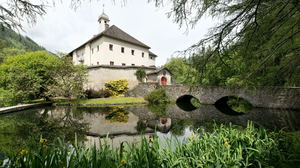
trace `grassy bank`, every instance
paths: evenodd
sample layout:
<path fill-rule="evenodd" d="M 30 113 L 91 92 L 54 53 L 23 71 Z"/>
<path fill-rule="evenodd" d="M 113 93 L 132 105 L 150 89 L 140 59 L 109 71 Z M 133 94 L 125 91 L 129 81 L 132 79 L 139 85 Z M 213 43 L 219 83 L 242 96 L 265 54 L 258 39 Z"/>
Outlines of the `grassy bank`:
<path fill-rule="evenodd" d="M 114 98 L 110 98 L 92 99 L 74 99 L 70 101 L 63 99 L 54 101 L 59 105 L 84 105 L 82 104 L 89 105 L 102 105 L 119 104 L 131 104 L 140 103 L 144 103 L 148 102 L 143 99 L 145 98 L 139 97 L 138 98 L 132 97 L 118 97 Z"/>
<path fill-rule="evenodd" d="M 18 153 L 5 153 L 9 160 L 4 167 L 237 167 L 298 167 L 300 163 L 300 155 L 299 138 L 288 135 L 282 130 L 274 130 L 274 132 L 268 133 L 263 129 L 257 129 L 250 122 L 245 130 L 239 130 L 234 128 L 230 125 L 226 126 L 222 125 L 218 127 L 215 125 L 214 131 L 210 133 L 199 130 L 197 133 L 191 132 L 190 137 L 186 137 L 185 143 L 181 144 L 177 141 L 172 141 L 168 140 L 163 144 L 159 138 L 142 139 L 139 143 L 132 143 L 122 142 L 118 148 L 114 150 L 106 143 L 100 145 L 99 149 L 92 147 L 91 149 L 78 146 L 76 140 L 74 144 L 69 143 L 65 143 L 58 139 L 54 142 L 48 142 L 44 138 L 34 144 L 28 145 L 25 149 L 20 149 Z M 173 144 L 175 144 L 175 149 L 172 149 Z"/>

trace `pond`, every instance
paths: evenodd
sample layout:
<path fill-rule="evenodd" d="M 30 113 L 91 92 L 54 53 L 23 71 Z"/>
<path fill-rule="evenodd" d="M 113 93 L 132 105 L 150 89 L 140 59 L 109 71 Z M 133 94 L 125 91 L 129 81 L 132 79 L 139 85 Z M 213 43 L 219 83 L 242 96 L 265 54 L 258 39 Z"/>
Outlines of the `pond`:
<path fill-rule="evenodd" d="M 202 128 L 206 131 L 212 130 L 215 122 L 217 125 L 231 122 L 238 127 L 246 127 L 248 121 L 252 121 L 257 127 L 262 127 L 266 129 L 273 130 L 275 126 L 279 129 L 283 128 L 287 131 L 296 131 L 300 130 L 300 111 L 272 109 L 254 108 L 248 113 L 229 113 L 222 111 L 222 108 L 211 105 L 201 106 L 199 108 L 187 111 L 182 110 L 182 105 L 170 104 L 172 105 L 156 106 L 145 105 L 135 106 L 117 106 L 95 107 L 68 107 L 50 106 L 30 109 L 4 115 L 0 115 L 0 147 L 6 148 L 12 141 L 17 146 L 22 145 L 23 142 L 31 138 L 38 139 L 42 136 L 50 141 L 55 137 L 63 137 L 68 141 L 73 141 L 76 133 L 79 141 L 83 141 L 87 145 L 99 145 L 99 136 L 103 142 L 109 132 L 109 144 L 118 147 L 120 142 L 127 141 L 140 140 L 142 134 L 147 138 L 153 136 L 157 136 L 164 141 L 166 137 L 170 139 L 175 137 L 182 142 L 186 138 L 191 136 L 191 131 L 197 131 L 198 128 Z"/>

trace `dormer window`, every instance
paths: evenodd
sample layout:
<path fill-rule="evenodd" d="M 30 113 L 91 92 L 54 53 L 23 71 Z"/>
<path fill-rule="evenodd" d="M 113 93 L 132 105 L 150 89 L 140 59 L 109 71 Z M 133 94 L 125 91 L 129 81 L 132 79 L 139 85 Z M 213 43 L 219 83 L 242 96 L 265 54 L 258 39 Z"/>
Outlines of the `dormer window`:
<path fill-rule="evenodd" d="M 113 45 L 111 44 L 109 44 L 109 50 L 113 51 Z"/>

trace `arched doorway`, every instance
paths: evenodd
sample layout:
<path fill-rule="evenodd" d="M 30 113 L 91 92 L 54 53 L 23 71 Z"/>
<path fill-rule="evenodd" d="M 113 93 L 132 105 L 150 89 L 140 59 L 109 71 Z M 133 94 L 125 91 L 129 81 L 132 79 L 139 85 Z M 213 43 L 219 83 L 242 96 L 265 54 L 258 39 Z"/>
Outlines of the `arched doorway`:
<path fill-rule="evenodd" d="M 167 79 L 164 77 L 162 77 L 161 80 L 161 85 L 166 85 L 167 83 Z"/>

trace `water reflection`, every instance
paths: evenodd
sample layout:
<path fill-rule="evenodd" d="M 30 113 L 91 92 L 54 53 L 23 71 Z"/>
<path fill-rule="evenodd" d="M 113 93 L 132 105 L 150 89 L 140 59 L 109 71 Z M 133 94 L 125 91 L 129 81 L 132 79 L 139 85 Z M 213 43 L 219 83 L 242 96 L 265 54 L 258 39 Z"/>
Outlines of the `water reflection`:
<path fill-rule="evenodd" d="M 86 139 L 85 144 L 90 145 L 94 144 L 99 145 L 98 136 L 103 143 L 109 132 L 109 145 L 118 146 L 119 142 L 126 141 L 130 142 L 134 140 L 140 141 L 141 134 L 148 139 L 151 136 L 157 136 L 161 138 L 170 138 L 174 135 L 180 139 L 190 136 L 190 132 L 202 128 L 206 131 L 211 131 L 215 125 L 210 121 L 214 120 L 218 124 L 228 123 L 230 122 L 245 128 L 249 119 L 256 125 L 267 129 L 282 128 L 284 127 L 290 130 L 300 130 L 300 111 L 253 108 L 249 113 L 236 116 L 222 113 L 214 106 L 209 105 L 200 107 L 191 111 L 184 111 L 175 104 L 173 105 L 165 105 L 161 108 L 158 106 L 130 106 L 92 107 L 48 107 L 31 109 L 18 112 L 13 114 L 0 116 L 0 121 L 1 125 L 0 130 L 2 134 L 0 134 L 0 146 L 7 144 L 11 140 L 19 139 L 24 140 L 33 135 L 38 139 L 42 134 L 43 137 L 51 140 L 55 137 L 64 137 L 69 141 L 73 141 L 75 133 L 81 140 Z"/>
<path fill-rule="evenodd" d="M 46 107 L 42 108 L 37 108 L 26 110 L 12 114 L 6 115 L 0 115 L 0 122 L 1 123 L 0 130 L 0 147 L 7 147 L 10 143 L 14 142 L 14 146 L 22 146 L 23 142 L 33 138 L 34 140 L 38 141 L 41 136 L 49 141 L 53 141 L 55 137 L 63 138 L 67 141 L 74 141 L 75 133 L 78 135 L 78 140 L 83 140 L 89 129 L 89 123 L 84 121 L 83 114 L 71 108 L 65 107 Z"/>

